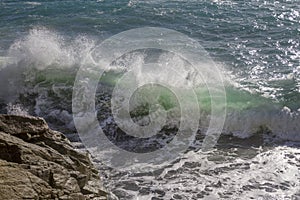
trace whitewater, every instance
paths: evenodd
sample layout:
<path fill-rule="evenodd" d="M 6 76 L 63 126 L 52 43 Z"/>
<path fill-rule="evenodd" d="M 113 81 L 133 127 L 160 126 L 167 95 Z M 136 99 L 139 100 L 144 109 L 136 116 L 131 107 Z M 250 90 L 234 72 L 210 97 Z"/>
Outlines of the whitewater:
<path fill-rule="evenodd" d="M 299 43 L 300 24 L 299 6 L 297 1 L 167 1 L 123 1 L 110 2 L 106 1 L 37 1 L 33 2 L 13 1 L 0 1 L 0 113 L 24 115 L 28 114 L 43 117 L 53 129 L 63 132 L 79 150 L 90 152 L 113 199 L 300 199 L 300 80 Z M 97 75 L 81 82 L 82 88 L 90 81 L 97 81 L 94 104 L 97 123 L 111 143 L 103 142 L 86 145 L 78 130 L 74 121 L 74 84 L 79 71 L 83 69 L 92 74 L 89 70 L 99 63 L 97 59 L 102 55 L 99 47 L 103 42 L 117 34 L 133 29 L 146 27 L 159 27 L 177 31 L 198 42 L 208 54 L 213 64 L 221 73 L 226 100 L 224 107 L 216 107 L 217 111 L 226 111 L 222 132 L 213 149 L 205 150 L 202 147 L 211 118 L 211 95 L 189 62 L 171 52 L 154 49 L 141 49 L 127 53 L 106 66 L 104 74 L 99 80 Z M 157 76 L 157 82 L 175 83 L 176 88 L 185 96 L 184 101 L 194 109 L 194 103 L 199 106 L 197 129 L 187 149 L 166 162 L 172 155 L 162 154 L 157 157 L 158 162 L 127 162 L 119 169 L 114 168 L 116 162 L 117 154 L 110 148 L 112 144 L 128 152 L 142 153 L 154 151 L 169 143 L 174 139 L 182 121 L 178 96 L 161 86 L 142 87 L 132 95 L 129 111 L 130 120 L 119 124 L 114 115 L 127 119 L 128 115 L 124 115 L 118 100 L 128 96 L 126 88 L 134 84 L 141 85 Z M 140 139 L 127 134 L 137 129 L 126 129 L 126 123 L 133 123 L 137 126 L 143 127 L 152 126 L 151 130 L 157 130 L 160 134 Z M 194 121 L 195 115 L 187 115 L 184 119 L 188 122 Z M 152 123 L 155 119 L 166 124 L 160 132 L 161 124 Z M 159 66 L 151 64 L 155 61 L 163 64 Z M 142 129 L 144 134 L 150 134 Z"/>

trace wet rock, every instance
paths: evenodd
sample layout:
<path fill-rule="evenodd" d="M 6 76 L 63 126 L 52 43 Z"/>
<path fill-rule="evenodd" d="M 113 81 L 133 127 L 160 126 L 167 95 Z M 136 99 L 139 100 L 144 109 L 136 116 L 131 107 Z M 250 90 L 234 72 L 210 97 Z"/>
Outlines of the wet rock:
<path fill-rule="evenodd" d="M 88 199 L 107 199 L 107 194 L 103 188 L 97 171 L 92 164 L 88 155 L 75 151 L 72 145 L 62 133 L 51 130 L 43 119 L 39 118 L 26 116 L 0 115 L 0 199 Z"/>

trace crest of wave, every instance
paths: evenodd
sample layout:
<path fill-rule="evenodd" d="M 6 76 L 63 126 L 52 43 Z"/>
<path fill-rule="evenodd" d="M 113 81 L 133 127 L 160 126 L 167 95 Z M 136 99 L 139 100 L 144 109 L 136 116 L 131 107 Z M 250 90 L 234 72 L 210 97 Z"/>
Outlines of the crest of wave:
<path fill-rule="evenodd" d="M 35 68 L 43 70 L 48 67 L 71 67 L 77 64 L 83 64 L 82 62 L 86 60 L 87 55 L 95 45 L 94 41 L 84 36 L 79 36 L 74 39 L 65 37 L 55 32 L 44 27 L 35 27 L 29 31 L 28 35 L 25 36 L 15 41 L 10 47 L 8 51 L 8 57 L 10 58 L 11 64 L 19 64 L 20 62 L 24 65 L 34 66 Z"/>

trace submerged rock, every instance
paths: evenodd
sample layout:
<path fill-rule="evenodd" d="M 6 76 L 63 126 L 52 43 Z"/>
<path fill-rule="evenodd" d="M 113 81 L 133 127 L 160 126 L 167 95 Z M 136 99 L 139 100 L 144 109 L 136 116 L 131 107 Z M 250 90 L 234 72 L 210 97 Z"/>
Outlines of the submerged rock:
<path fill-rule="evenodd" d="M 92 164 L 88 155 L 75 151 L 68 139 L 61 133 L 50 129 L 45 121 L 41 118 L 26 116 L 4 115 L 0 115 L 0 199 L 84 199 L 107 199 L 107 193 L 103 188 L 100 178 L 97 171 Z"/>

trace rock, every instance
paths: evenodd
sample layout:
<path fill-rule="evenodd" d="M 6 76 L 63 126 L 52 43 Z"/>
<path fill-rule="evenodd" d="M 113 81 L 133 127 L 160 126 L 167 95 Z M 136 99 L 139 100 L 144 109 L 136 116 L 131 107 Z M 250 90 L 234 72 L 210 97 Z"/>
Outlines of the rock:
<path fill-rule="evenodd" d="M 74 150 L 72 145 L 62 133 L 51 130 L 43 119 L 35 117 L 7 115 L 0 115 L 0 199 L 80 199 L 107 199 L 107 193 L 103 188 L 100 178 L 97 171 L 92 164 L 88 154 L 80 153 Z"/>
<path fill-rule="evenodd" d="M 21 167 L 17 164 L 0 160 L 0 198 L 4 200 L 5 199 L 35 199 L 40 198 L 47 199 L 51 199 L 53 194 L 52 189 L 49 184 Z"/>

